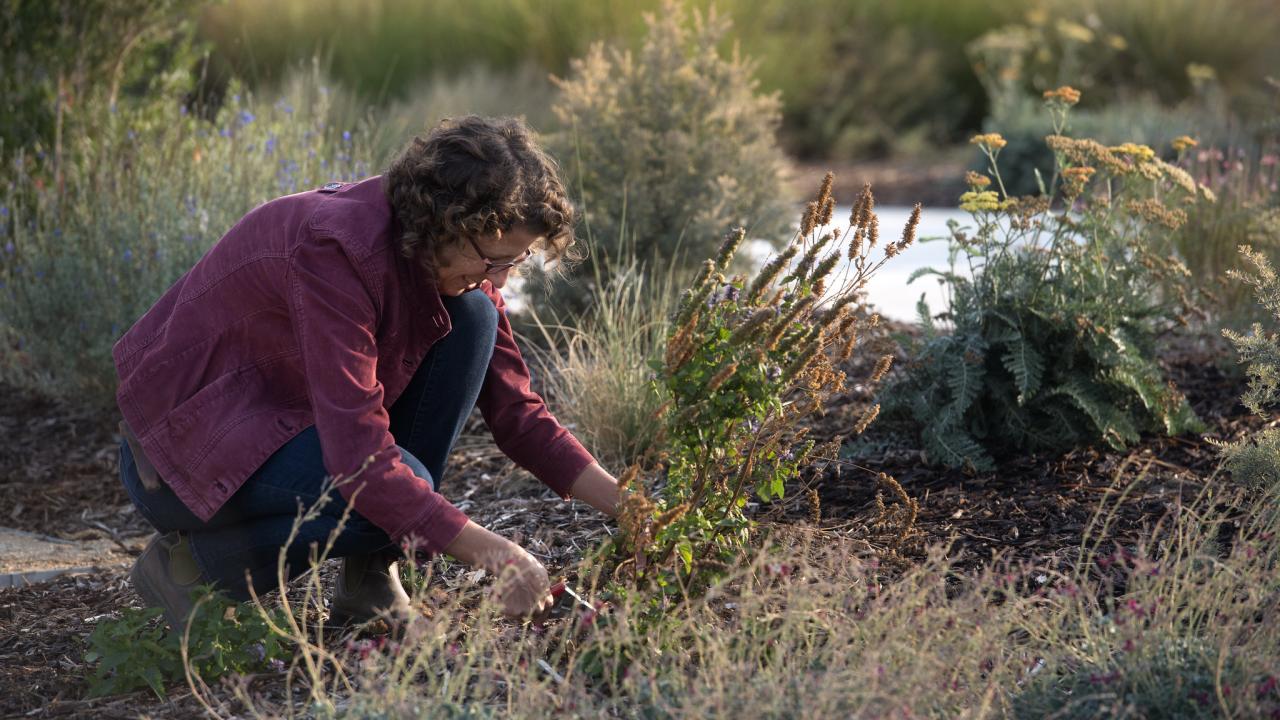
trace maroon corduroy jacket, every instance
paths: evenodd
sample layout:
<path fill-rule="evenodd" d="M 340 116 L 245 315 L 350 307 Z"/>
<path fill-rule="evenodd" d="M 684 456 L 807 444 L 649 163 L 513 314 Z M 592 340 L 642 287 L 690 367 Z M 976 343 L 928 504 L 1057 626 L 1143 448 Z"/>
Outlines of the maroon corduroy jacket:
<path fill-rule="evenodd" d="M 402 462 L 389 429 L 388 410 L 404 390 L 431 346 L 450 331 L 450 321 L 431 276 L 413 269 L 397 248 L 400 229 L 384 193 L 381 176 L 350 184 L 338 184 L 273 200 L 249 212 L 114 345 L 113 355 L 119 379 L 117 401 L 123 415 L 161 477 L 197 516 L 207 521 L 264 461 L 301 430 L 316 425 L 328 474 L 350 476 L 371 456 L 373 460 L 356 481 L 339 487 L 348 501 L 357 487 L 353 508 L 399 542 L 412 542 L 428 553 L 440 552 L 457 537 L 468 518 Z M 530 375 L 514 340 L 500 292 L 485 280 L 481 288 L 499 309 L 498 337 L 477 404 L 501 451 L 567 500 L 573 481 L 594 459 L 552 415 L 530 387 Z"/>

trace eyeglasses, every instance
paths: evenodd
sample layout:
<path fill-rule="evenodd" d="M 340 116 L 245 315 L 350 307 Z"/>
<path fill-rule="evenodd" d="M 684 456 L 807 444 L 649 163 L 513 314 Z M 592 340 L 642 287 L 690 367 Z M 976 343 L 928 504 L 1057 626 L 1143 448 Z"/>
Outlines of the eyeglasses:
<path fill-rule="evenodd" d="M 484 261 L 485 267 L 485 274 L 496 274 L 502 272 L 522 263 L 531 257 L 533 253 L 532 249 L 528 249 L 520 255 L 510 261 L 496 262 L 485 255 L 476 242 L 474 238 L 467 237 L 480 260 Z"/>

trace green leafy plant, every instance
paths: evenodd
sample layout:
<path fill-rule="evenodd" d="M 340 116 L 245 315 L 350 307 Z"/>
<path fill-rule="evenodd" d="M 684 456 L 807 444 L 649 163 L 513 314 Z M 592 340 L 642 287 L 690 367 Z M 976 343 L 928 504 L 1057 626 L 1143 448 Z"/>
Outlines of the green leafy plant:
<path fill-rule="evenodd" d="M 1005 139 L 992 132 L 972 139 L 988 157 L 990 176 L 970 172 L 961 207 L 973 214 L 973 229 L 953 223 L 948 238 L 950 269 L 923 268 L 911 276 L 937 275 L 949 292 L 947 310 L 935 319 L 923 298 L 918 306 L 925 338 L 914 347 L 908 372 L 885 394 L 887 409 L 916 423 L 927 459 L 935 464 L 989 471 L 997 459 L 1017 452 L 1064 449 L 1079 443 L 1101 441 L 1119 449 L 1137 441 L 1143 430 L 1175 434 L 1201 429 L 1201 423 L 1154 359 L 1157 334 L 1185 320 L 1191 306 L 1179 279 L 1187 273 L 1181 263 L 1152 251 L 1153 237 L 1176 228 L 1185 220 L 1184 203 L 1213 195 L 1179 168 L 1159 160 L 1149 147 L 1131 144 L 1110 147 L 1061 135 L 1070 108 L 1080 93 L 1065 87 L 1045 94 L 1056 132 L 1045 140 L 1055 156 L 1055 171 L 1039 197 L 1009 197 L 997 161 Z M 937 318 L 950 323 L 950 333 L 934 325 Z"/>
<path fill-rule="evenodd" d="M 833 365 L 833 357 L 848 359 L 859 339 L 879 323 L 866 309 L 861 291 L 870 275 L 914 240 L 919 208 L 899 239 L 888 243 L 880 260 L 870 258 L 880 239 L 869 186 L 857 202 L 847 228 L 830 227 L 835 202 L 831 195 L 832 177 L 829 173 L 816 200 L 809 203 L 793 242 L 750 277 L 724 275 L 746 233 L 740 229 L 726 237 L 715 259 L 709 260 L 682 297 L 668 335 L 664 356 L 652 362 L 665 403 L 661 411 L 664 481 L 652 495 L 642 484 L 640 465 L 631 467 L 620 482 L 625 491 L 619 516 L 623 549 L 637 581 L 653 581 L 668 594 L 692 591 L 745 547 L 752 523 L 743 510 L 752 496 L 762 501 L 779 500 L 802 468 L 836 454 L 840 439 L 817 448 L 801 422 L 822 411 L 825 401 L 844 387 L 845 375 Z M 887 371 L 892 357 L 883 357 L 868 382 L 878 383 Z M 879 409 L 867 408 L 855 431 L 862 432 Z"/>
<path fill-rule="evenodd" d="M 187 627 L 166 633 L 154 620 L 160 616 L 161 609 L 124 609 L 119 618 L 100 621 L 90 636 L 84 659 L 95 666 L 89 689 L 90 696 L 112 695 L 149 687 L 159 697 L 165 697 L 164 685 L 186 678 L 182 649 L 183 631 L 187 632 L 188 660 L 192 673 L 208 681 L 230 674 L 270 669 L 282 672 L 284 661 L 291 656 L 284 637 L 272 631 L 258 610 L 250 605 L 233 603 L 210 586 L 202 586 L 192 590 L 192 598 L 200 601 Z"/>
<path fill-rule="evenodd" d="M 568 79 L 558 79 L 559 97 L 552 107 L 564 130 L 548 142 L 565 167 L 567 186 L 582 208 L 585 233 L 604 251 L 587 258 L 573 282 L 555 283 L 546 295 L 536 294 L 533 301 L 553 310 L 576 312 L 588 306 L 593 281 L 611 266 L 596 267 L 596 255 L 619 258 L 630 252 L 653 267 L 665 267 L 679 256 L 704 257 L 714 252 L 719 237 L 733 226 L 749 226 L 752 238 L 780 239 L 785 235 L 786 194 L 782 179 L 783 157 L 774 135 L 780 119 L 778 96 L 757 94 L 752 63 L 735 55 L 727 59 L 718 48 L 729 29 L 728 19 L 711 11 L 704 15 L 695 12 L 691 23 L 684 9 L 668 1 L 657 14 L 646 15 L 649 31 L 638 54 L 596 43 L 586 57 L 574 61 Z M 678 279 L 687 283 L 691 272 Z"/>

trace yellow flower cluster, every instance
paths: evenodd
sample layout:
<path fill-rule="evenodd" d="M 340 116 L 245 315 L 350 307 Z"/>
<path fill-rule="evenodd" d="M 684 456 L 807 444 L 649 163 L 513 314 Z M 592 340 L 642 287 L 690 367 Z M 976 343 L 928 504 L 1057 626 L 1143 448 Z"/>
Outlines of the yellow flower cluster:
<path fill-rule="evenodd" d="M 979 189 L 987 187 L 992 183 L 991 179 L 985 175 L 970 170 L 966 172 L 965 179 L 966 184 L 972 188 Z"/>
<path fill-rule="evenodd" d="M 1197 140 L 1189 136 L 1184 135 L 1176 138 L 1172 141 L 1172 146 L 1174 150 L 1180 153 L 1184 151 L 1197 146 L 1198 144 Z"/>
<path fill-rule="evenodd" d="M 1081 92 L 1070 86 L 1063 86 L 1053 90 L 1044 91 L 1043 95 L 1044 99 L 1049 102 L 1059 102 L 1065 105 L 1070 106 L 1077 104 L 1081 96 Z"/>
<path fill-rule="evenodd" d="M 1062 171 L 1062 175 L 1064 180 L 1064 194 L 1070 198 L 1075 198 L 1082 194 L 1085 187 L 1090 179 L 1096 172 L 1095 168 L 1088 166 L 1076 166 L 1067 168 Z"/>
<path fill-rule="evenodd" d="M 991 211 L 995 211 L 1000 209 L 1001 205 L 998 194 L 993 191 L 970 191 L 962 194 L 960 198 L 960 208 L 968 212 Z"/>
<path fill-rule="evenodd" d="M 1125 143 L 1118 146 L 1114 146 L 1110 148 L 1111 152 L 1127 156 L 1139 163 L 1147 162 L 1155 158 L 1155 153 L 1153 149 L 1146 145 L 1131 143 Z"/>
<path fill-rule="evenodd" d="M 1141 218 L 1147 222 L 1161 225 L 1172 230 L 1180 228 L 1187 220 L 1187 213 L 1180 209 L 1171 209 L 1157 199 L 1150 198 L 1142 200 L 1130 200 L 1124 205 L 1128 212 Z"/>
<path fill-rule="evenodd" d="M 971 144 L 978 145 L 988 150 L 992 151 L 997 150 L 1006 146 L 1007 142 L 1000 133 L 987 133 L 973 136 L 970 141 Z"/>

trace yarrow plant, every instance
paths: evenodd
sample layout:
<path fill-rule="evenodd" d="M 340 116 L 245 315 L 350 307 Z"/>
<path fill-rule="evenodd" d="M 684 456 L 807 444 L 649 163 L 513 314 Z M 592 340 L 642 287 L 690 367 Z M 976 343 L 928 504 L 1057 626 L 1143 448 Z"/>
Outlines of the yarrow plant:
<path fill-rule="evenodd" d="M 879 223 L 869 185 L 858 199 L 846 228 L 830 227 L 836 203 L 831 194 L 833 175 L 827 174 L 817 198 L 806 206 L 799 229 L 789 244 L 752 277 L 724 275 L 744 238 L 742 229 L 731 233 L 684 293 L 668 335 L 664 356 L 652 362 L 658 388 L 666 400 L 661 409 L 664 482 L 653 495 L 642 485 L 642 464 L 633 465 L 620 481 L 625 493 L 619 517 L 623 548 L 634 579 L 653 580 L 669 594 L 696 586 L 700 570 L 712 575 L 745 546 L 752 523 L 743 511 L 752 496 L 764 502 L 784 498 L 789 483 L 808 465 L 835 457 L 840 438 L 818 447 L 800 421 L 822 411 L 826 400 L 843 389 L 846 377 L 834 363 L 849 358 L 861 338 L 878 325 L 879 317 L 866 309 L 863 288 L 873 273 L 914 241 L 920 212 L 919 205 L 900 238 L 883 245 L 882 257 L 872 259 L 880 244 Z M 888 371 L 891 357 L 884 356 L 876 366 L 868 382 L 878 383 Z M 870 406 L 851 431 L 862 432 L 879 410 Z"/>
<path fill-rule="evenodd" d="M 1055 172 L 1038 196 L 1014 197 L 1007 193 L 998 162 L 1005 138 L 994 132 L 972 138 L 988 160 L 988 173 L 970 172 L 960 206 L 973 215 L 974 227 L 949 226 L 949 270 L 922 268 L 911 279 L 933 274 L 948 288 L 948 309 L 936 318 L 922 298 L 917 308 L 926 336 L 914 349 L 910 370 L 887 394 L 887 410 L 916 424 L 929 462 L 974 470 L 990 470 L 1000 455 L 1033 450 L 1060 450 L 1082 442 L 1102 441 L 1118 449 L 1136 441 L 1147 429 L 1174 435 L 1201 427 L 1194 413 L 1154 360 L 1154 342 L 1159 333 L 1185 323 L 1195 308 L 1185 289 L 1186 268 L 1177 260 L 1157 253 L 1157 240 L 1186 222 L 1186 206 L 1214 196 L 1182 169 L 1159 159 L 1151 147 L 1129 143 L 1112 146 L 1064 135 L 1070 108 L 1081 98 L 1078 90 L 1065 87 L 1043 93 L 1055 132 L 1045 139 L 1056 160 Z M 939 318 L 952 325 L 948 334 L 934 324 Z"/>

